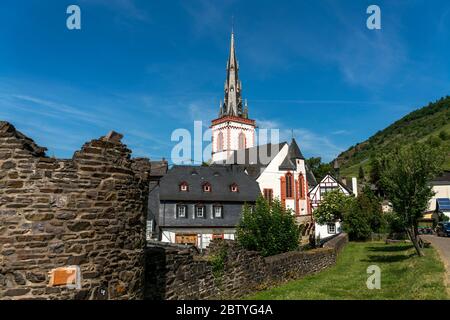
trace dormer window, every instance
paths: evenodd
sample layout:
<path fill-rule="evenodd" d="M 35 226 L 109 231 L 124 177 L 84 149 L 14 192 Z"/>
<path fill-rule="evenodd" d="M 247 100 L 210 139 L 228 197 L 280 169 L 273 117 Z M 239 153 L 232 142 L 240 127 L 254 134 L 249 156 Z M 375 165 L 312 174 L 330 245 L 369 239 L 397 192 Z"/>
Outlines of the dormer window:
<path fill-rule="evenodd" d="M 238 185 L 234 183 L 230 185 L 230 191 L 233 192 L 238 192 L 239 190 Z"/>
<path fill-rule="evenodd" d="M 210 183 L 207 182 L 202 185 L 203 191 L 204 192 L 211 192 L 211 187 Z"/>
<path fill-rule="evenodd" d="M 180 182 L 179 189 L 180 191 L 187 192 L 189 189 L 189 187 L 187 183 L 186 182 L 182 182 L 181 184 Z"/>

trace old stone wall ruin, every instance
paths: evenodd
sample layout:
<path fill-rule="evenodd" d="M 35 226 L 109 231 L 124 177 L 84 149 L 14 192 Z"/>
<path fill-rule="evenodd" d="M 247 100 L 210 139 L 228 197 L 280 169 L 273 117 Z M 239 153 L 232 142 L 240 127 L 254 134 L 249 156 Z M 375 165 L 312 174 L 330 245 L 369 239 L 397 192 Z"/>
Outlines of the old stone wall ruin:
<path fill-rule="evenodd" d="M 45 155 L 45 149 L 37 145 L 6 122 L 0 122 L 0 299 L 143 299 L 145 227 L 149 163 L 147 159 L 130 159 L 131 151 L 120 141 L 121 135 L 115 133 L 87 143 L 69 160 L 52 159 Z M 77 279 L 70 278 L 78 288 L 74 289 L 59 284 L 71 265 L 78 269 Z"/>
<path fill-rule="evenodd" d="M 214 240 L 204 255 L 199 254 L 191 248 L 184 246 L 155 243 L 149 243 L 146 256 L 146 283 L 145 298 L 158 300 L 229 299 L 239 298 L 265 288 L 321 271 L 335 264 L 337 255 L 349 240 L 347 234 L 340 234 L 327 247 L 305 251 L 293 251 L 269 257 L 262 257 L 259 253 L 242 249 L 234 241 L 224 240 Z M 218 259 L 223 259 L 223 269 L 217 271 Z"/>

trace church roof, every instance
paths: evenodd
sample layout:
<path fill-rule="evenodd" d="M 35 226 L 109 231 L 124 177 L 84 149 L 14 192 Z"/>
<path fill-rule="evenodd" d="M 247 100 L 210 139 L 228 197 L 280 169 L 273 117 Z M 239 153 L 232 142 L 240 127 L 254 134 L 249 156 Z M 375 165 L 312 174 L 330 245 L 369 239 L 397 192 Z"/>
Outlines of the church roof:
<path fill-rule="evenodd" d="M 274 144 L 271 143 L 234 151 L 230 158 L 228 162 L 236 164 L 246 170 L 247 174 L 252 177 L 256 179 L 267 166 L 279 152 L 287 143 L 283 141 L 282 143 Z"/>
<path fill-rule="evenodd" d="M 313 173 L 310 169 L 308 165 L 305 162 L 306 173 L 306 177 L 308 184 L 309 187 L 315 187 L 317 185 L 317 181 Z"/>
<path fill-rule="evenodd" d="M 285 158 L 279 167 L 280 170 L 296 170 L 296 159 L 300 159 L 304 160 L 305 159 L 300 150 L 294 138 L 293 138 L 290 145 L 289 146 L 288 152 Z"/>

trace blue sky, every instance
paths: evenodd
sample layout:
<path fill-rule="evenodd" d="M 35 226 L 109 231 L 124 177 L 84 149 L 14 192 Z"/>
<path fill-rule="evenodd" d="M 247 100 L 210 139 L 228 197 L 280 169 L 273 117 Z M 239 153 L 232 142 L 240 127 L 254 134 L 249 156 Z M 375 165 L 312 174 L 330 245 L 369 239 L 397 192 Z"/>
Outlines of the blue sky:
<path fill-rule="evenodd" d="M 179 127 L 193 131 L 193 120 L 203 120 L 206 126 L 217 115 L 219 102 L 222 98 L 232 15 L 244 97 L 248 99 L 250 117 L 256 119 L 261 127 L 280 128 L 283 138 L 290 139 L 292 129 L 305 156 L 321 156 L 327 161 L 350 146 L 365 139 L 409 112 L 450 93 L 450 2 L 444 1 L 393 0 L 385 1 L 342 0 L 338 1 L 203 1 L 74 0 L 70 1 L 22 0 L 3 0 L 0 4 L 0 119 L 12 122 L 18 129 L 49 149 L 48 154 L 68 158 L 86 141 L 104 135 L 111 129 L 125 134 L 123 141 L 133 150 L 133 155 L 153 158 L 170 157 L 171 149 L 177 143 L 170 140 L 171 132 Z M 66 28 L 66 9 L 72 3 L 81 7 L 82 30 L 71 31 Z M 380 5 L 382 17 L 382 30 L 366 29 L 366 8 L 371 4 Z"/>

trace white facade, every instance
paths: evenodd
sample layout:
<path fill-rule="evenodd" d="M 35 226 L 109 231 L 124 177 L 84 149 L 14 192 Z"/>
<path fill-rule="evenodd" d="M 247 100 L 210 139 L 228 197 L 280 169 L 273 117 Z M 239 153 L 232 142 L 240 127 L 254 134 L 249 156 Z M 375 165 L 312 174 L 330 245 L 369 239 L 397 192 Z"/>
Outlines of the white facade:
<path fill-rule="evenodd" d="M 325 238 L 338 234 L 342 232 L 341 223 L 342 222 L 338 221 L 333 223 L 323 225 L 315 224 L 315 234 L 316 238 L 324 239 Z"/>
<path fill-rule="evenodd" d="M 309 194 L 313 211 L 318 208 L 326 193 L 336 190 L 341 190 L 339 191 L 348 196 L 350 196 L 354 194 L 349 190 L 341 183 L 337 181 L 334 177 L 330 175 L 326 175 L 320 182 L 320 183 L 311 190 Z M 323 239 L 338 233 L 342 232 L 341 227 L 341 221 L 336 221 L 336 222 L 323 225 L 316 223 L 315 226 L 315 237 Z M 352 187 L 357 189 L 357 182 L 356 178 L 352 178 Z"/>
<path fill-rule="evenodd" d="M 221 230 L 211 229 L 191 229 L 187 231 L 183 229 L 176 229 L 162 230 L 161 237 L 161 242 L 172 243 L 179 243 L 177 240 L 177 236 L 184 235 L 190 237 L 195 238 L 195 246 L 198 248 L 203 249 L 207 248 L 210 242 L 214 237 L 219 238 L 221 235 L 223 239 L 230 240 L 235 240 L 235 234 L 236 230 L 233 228 L 226 228 Z"/>
<path fill-rule="evenodd" d="M 212 130 L 212 162 L 219 162 L 227 160 L 232 154 L 236 150 L 249 148 L 254 146 L 255 140 L 255 128 L 254 121 L 230 116 L 213 121 L 211 128 Z"/>
<path fill-rule="evenodd" d="M 435 193 L 435 195 L 430 199 L 428 207 L 428 211 L 435 211 L 436 209 L 436 200 L 439 198 L 450 198 L 450 183 L 448 184 L 433 185 L 432 188 Z"/>
<path fill-rule="evenodd" d="M 264 190 L 272 190 L 273 198 L 277 198 L 284 202 L 286 209 L 291 209 L 294 214 L 301 215 L 306 215 L 310 214 L 308 207 L 308 188 L 306 176 L 306 169 L 304 159 L 296 159 L 296 170 L 288 171 L 278 169 L 288 153 L 289 145 L 285 144 L 279 151 L 278 153 L 261 173 L 257 180 L 257 181 L 264 196 Z M 292 174 L 295 185 L 294 190 L 298 188 L 303 188 L 303 192 L 293 192 L 292 197 L 287 197 L 282 194 L 282 180 L 288 172 Z M 303 182 L 300 184 L 300 176 L 303 176 Z M 296 202 L 298 202 L 298 208 L 296 208 Z"/>
<path fill-rule="evenodd" d="M 328 174 L 321 180 L 319 184 L 312 189 L 309 194 L 310 195 L 311 203 L 313 210 L 319 206 L 321 200 L 323 200 L 324 195 L 328 192 L 338 189 L 346 195 L 352 194 L 342 183 L 338 182 L 335 178 Z M 355 180 L 353 180 L 356 186 L 356 177 Z"/>

